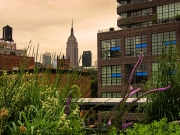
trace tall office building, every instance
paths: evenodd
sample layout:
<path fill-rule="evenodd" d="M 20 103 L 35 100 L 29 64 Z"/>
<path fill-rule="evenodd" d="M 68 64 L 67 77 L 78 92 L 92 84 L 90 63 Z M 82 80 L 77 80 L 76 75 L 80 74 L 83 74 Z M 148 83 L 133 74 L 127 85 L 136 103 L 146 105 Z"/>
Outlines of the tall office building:
<path fill-rule="evenodd" d="M 82 60 L 82 66 L 85 67 L 91 67 L 92 65 L 92 55 L 91 51 L 83 51 Z"/>
<path fill-rule="evenodd" d="M 73 20 L 72 22 L 71 33 L 69 37 L 67 42 L 66 53 L 66 58 L 69 59 L 71 67 L 79 66 L 78 65 L 78 43 L 74 35 L 73 24 Z"/>
<path fill-rule="evenodd" d="M 48 67 L 51 66 L 51 53 L 44 53 L 42 56 L 42 63 L 44 67 Z"/>
<path fill-rule="evenodd" d="M 117 22 L 117 26 L 122 29 L 116 30 L 112 28 L 108 30 L 99 30 L 97 35 L 98 43 L 98 93 L 98 97 L 107 98 L 117 98 L 122 97 L 126 89 L 131 71 L 135 64 L 138 59 L 138 56 L 142 51 L 144 55 L 143 62 L 139 67 L 134 75 L 131 85 L 135 88 L 140 87 L 143 80 L 147 81 L 153 77 L 152 71 L 157 70 L 157 65 L 155 57 L 161 54 L 162 49 L 163 45 L 168 48 L 172 45 L 176 45 L 176 43 L 180 43 L 180 0 L 117 0 L 118 4 L 117 9 L 117 13 L 119 16 Z M 132 96 L 137 97 L 143 92 L 143 88 L 142 91 Z"/>

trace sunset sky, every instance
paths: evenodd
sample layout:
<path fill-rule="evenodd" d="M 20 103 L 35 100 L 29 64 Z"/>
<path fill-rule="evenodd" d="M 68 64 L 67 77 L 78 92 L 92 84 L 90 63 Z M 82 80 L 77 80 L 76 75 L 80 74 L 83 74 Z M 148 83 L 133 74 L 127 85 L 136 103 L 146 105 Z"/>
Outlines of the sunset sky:
<path fill-rule="evenodd" d="M 22 49 L 27 46 L 30 40 L 32 40 L 32 45 L 36 47 L 39 42 L 39 54 L 47 52 L 59 54 L 66 54 L 66 44 L 67 40 L 70 35 L 71 23 L 73 17 L 74 23 L 74 34 L 78 42 L 79 56 L 85 51 L 92 50 L 92 65 L 97 59 L 97 36 L 98 30 L 108 29 L 111 27 L 117 27 L 117 19 L 118 17 L 116 9 L 118 3 L 114 0 L 1 0 L 0 9 L 1 13 L 0 18 L 0 27 L 2 32 L 3 27 L 7 25 L 11 26 L 13 29 L 13 38 L 16 44 L 18 49 Z"/>

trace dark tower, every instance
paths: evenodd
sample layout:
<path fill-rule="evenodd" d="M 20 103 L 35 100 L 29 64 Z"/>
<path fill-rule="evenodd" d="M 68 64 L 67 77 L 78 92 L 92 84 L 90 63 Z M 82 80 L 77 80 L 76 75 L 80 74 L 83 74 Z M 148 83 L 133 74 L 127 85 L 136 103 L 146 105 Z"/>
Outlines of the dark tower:
<path fill-rule="evenodd" d="M 83 51 L 82 60 L 82 66 L 85 67 L 91 67 L 92 65 L 92 55 L 91 51 Z"/>
<path fill-rule="evenodd" d="M 11 27 L 7 25 L 8 26 L 3 27 L 3 36 L 2 40 L 11 42 L 15 41 L 12 39 L 12 28 Z"/>

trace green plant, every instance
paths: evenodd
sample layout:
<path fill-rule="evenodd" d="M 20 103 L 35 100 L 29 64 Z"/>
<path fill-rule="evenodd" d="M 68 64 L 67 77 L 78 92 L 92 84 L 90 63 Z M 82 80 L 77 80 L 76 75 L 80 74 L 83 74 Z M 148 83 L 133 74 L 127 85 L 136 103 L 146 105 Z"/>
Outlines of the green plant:
<path fill-rule="evenodd" d="M 131 27 L 131 23 L 129 19 L 127 19 L 126 23 L 126 27 L 129 28 Z"/>
<path fill-rule="evenodd" d="M 109 31 L 114 31 L 114 27 L 110 27 L 112 28 L 109 28 Z"/>
<path fill-rule="evenodd" d="M 155 121 L 149 124 L 134 124 L 133 128 L 130 128 L 126 129 L 125 134 L 128 135 L 175 135 L 180 134 L 180 125 L 176 122 L 168 123 L 166 118 L 164 118 L 159 121 Z M 124 134 L 122 131 L 120 134 Z"/>
<path fill-rule="evenodd" d="M 36 68 L 33 70 L 26 70 L 25 67 L 26 62 L 22 64 L 22 65 L 20 70 L 15 72 L 2 72 L 0 75 L 0 134 L 7 134 L 11 135 L 24 134 L 30 135 L 31 134 L 41 134 L 45 135 L 56 134 L 85 134 L 81 124 L 84 118 L 79 117 L 79 108 L 77 105 L 77 101 L 87 89 L 88 85 L 82 87 L 85 83 L 89 82 L 88 76 L 83 78 L 81 73 L 76 70 L 70 71 L 65 73 L 64 71 L 58 70 L 55 72 L 53 81 L 52 78 L 51 69 L 42 69 Z M 69 114 L 70 115 L 66 116 L 65 111 L 66 106 L 67 98 L 71 94 L 73 99 L 69 107 Z"/>
<path fill-rule="evenodd" d="M 151 81 L 147 82 L 145 86 L 144 84 L 144 89 L 148 90 L 154 88 L 163 87 L 169 85 L 171 85 L 171 90 L 166 92 L 158 92 L 147 96 L 147 102 L 138 107 L 141 109 L 139 110 L 143 110 L 146 124 L 155 120 L 159 120 L 165 117 L 167 118 L 168 122 L 169 122 L 180 119 L 179 113 L 180 111 L 180 101 L 179 99 L 180 95 L 179 91 L 180 87 L 179 78 L 180 80 L 180 75 L 179 68 L 180 70 L 179 57 L 179 50 L 176 46 L 172 45 L 169 48 L 169 49 L 164 46 L 162 50 L 162 56 L 161 54 L 157 60 L 157 71 L 153 73 L 153 77 Z"/>
<path fill-rule="evenodd" d="M 152 20 L 153 24 L 157 24 L 158 17 L 157 14 L 154 14 Z"/>
<path fill-rule="evenodd" d="M 179 21 L 180 21 L 180 14 L 176 14 L 175 17 L 176 20 Z"/>

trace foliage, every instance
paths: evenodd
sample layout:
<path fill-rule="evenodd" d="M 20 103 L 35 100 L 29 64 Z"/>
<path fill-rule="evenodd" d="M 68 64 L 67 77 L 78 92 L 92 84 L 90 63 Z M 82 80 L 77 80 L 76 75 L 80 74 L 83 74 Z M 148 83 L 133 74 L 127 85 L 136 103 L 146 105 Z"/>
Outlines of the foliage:
<path fill-rule="evenodd" d="M 178 122 L 176 122 L 168 123 L 166 118 L 164 118 L 159 121 L 155 121 L 149 124 L 134 124 L 133 128 L 128 128 L 124 133 L 122 132 L 119 134 L 123 135 L 121 134 L 132 135 L 176 135 L 180 134 L 180 126 Z"/>
<path fill-rule="evenodd" d="M 153 79 L 150 81 L 146 83 L 145 88 L 147 90 L 149 90 L 153 88 L 163 87 L 169 85 L 171 85 L 171 89 L 170 91 L 154 93 L 147 96 L 147 102 L 138 107 L 140 108 L 138 109 L 143 110 L 143 111 L 145 118 L 145 122 L 151 122 L 155 120 L 159 120 L 165 117 L 167 118 L 168 122 L 174 121 L 175 120 L 179 120 L 180 118 L 179 111 L 180 113 L 180 98 L 179 100 L 180 94 L 179 90 L 180 88 L 180 82 L 179 84 L 180 77 L 179 66 L 180 68 L 179 61 L 179 55 L 178 50 L 175 46 L 171 46 L 168 51 L 164 46 L 163 50 L 162 51 L 162 55 L 157 59 L 158 65 L 158 70 L 157 72 L 153 72 Z"/>
<path fill-rule="evenodd" d="M 97 98 L 98 96 L 98 80 L 97 76 L 98 72 L 96 69 L 91 68 L 86 71 L 89 73 L 90 73 L 91 81 L 91 97 L 93 98 Z"/>
<path fill-rule="evenodd" d="M 3 72 L 0 78 L 0 124 L 0 134 L 15 134 L 13 135 L 22 134 L 41 134 L 45 135 L 56 134 L 81 134 L 85 133 L 82 128 L 81 124 L 85 119 L 79 117 L 79 108 L 76 103 L 80 96 L 80 89 L 78 86 L 74 85 L 76 80 L 80 77 L 75 70 L 71 75 L 67 73 L 66 77 L 66 81 L 62 88 L 62 86 L 60 80 L 64 80 L 57 72 L 53 82 L 50 81 L 51 75 L 49 70 L 39 73 L 39 71 L 35 71 L 31 73 L 25 71 L 25 70 L 21 70 L 15 73 Z M 66 118 L 65 110 L 67 97 L 71 93 L 73 100 L 69 106 L 70 110 L 70 114 Z"/>
<path fill-rule="evenodd" d="M 130 20 L 128 18 L 126 22 L 126 27 L 129 28 L 130 28 L 131 24 Z"/>
<path fill-rule="evenodd" d="M 114 31 L 114 27 L 110 27 L 109 30 L 110 31 Z"/>
<path fill-rule="evenodd" d="M 180 14 L 176 14 L 175 17 L 176 20 L 179 21 L 180 21 Z"/>
<path fill-rule="evenodd" d="M 153 24 L 157 24 L 158 17 L 157 14 L 154 14 L 152 20 Z"/>

